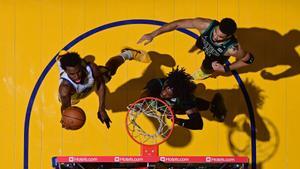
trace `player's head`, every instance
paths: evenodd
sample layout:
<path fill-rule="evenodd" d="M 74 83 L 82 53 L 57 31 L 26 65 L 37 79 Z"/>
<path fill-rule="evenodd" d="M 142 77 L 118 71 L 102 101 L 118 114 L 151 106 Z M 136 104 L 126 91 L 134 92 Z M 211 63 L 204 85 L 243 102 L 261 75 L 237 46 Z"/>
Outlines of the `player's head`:
<path fill-rule="evenodd" d="M 223 41 L 229 38 L 235 33 L 237 29 L 237 25 L 235 21 L 233 19 L 229 18 L 226 18 L 222 19 L 218 27 L 214 31 L 214 37 L 213 35 L 214 41 Z"/>
<path fill-rule="evenodd" d="M 185 98 L 191 94 L 193 94 L 192 93 L 196 87 L 195 83 L 192 82 L 192 77 L 188 74 L 186 73 L 184 68 L 179 68 L 178 66 L 169 73 L 168 74 L 167 78 L 163 86 L 163 88 L 160 94 L 161 97 L 165 99 L 169 99 L 174 97 Z"/>
<path fill-rule="evenodd" d="M 78 53 L 74 52 L 67 52 L 67 53 L 60 56 L 60 60 L 59 60 L 61 64 L 62 69 L 64 69 L 70 79 L 76 83 L 80 83 L 82 79 L 83 70 L 84 70 L 81 64 L 82 63 L 82 59 L 80 57 Z"/>

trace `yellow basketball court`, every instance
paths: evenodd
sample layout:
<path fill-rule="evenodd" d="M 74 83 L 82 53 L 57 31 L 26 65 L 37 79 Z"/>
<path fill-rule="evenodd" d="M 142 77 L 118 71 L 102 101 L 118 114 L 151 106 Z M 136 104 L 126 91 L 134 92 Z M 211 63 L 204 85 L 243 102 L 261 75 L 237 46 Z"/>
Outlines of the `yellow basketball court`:
<path fill-rule="evenodd" d="M 167 33 L 156 38 L 147 46 L 135 44 L 141 36 L 154 30 L 164 23 L 179 19 L 201 17 L 220 20 L 225 17 L 230 17 L 236 20 L 239 29 L 236 34 L 243 48 L 252 52 L 255 56 L 255 64 L 237 71 L 236 76 L 221 76 L 197 82 L 197 95 L 210 101 L 216 92 L 222 93 L 229 112 L 224 123 L 216 122 L 208 112 L 201 112 L 204 122 L 204 130 L 193 131 L 176 126 L 171 136 L 159 149 L 161 155 L 202 156 L 248 156 L 251 163 L 255 152 L 256 169 L 293 169 L 298 167 L 298 161 L 300 137 L 298 133 L 299 103 L 298 99 L 300 80 L 300 25 L 299 2 L 295 0 L 252 1 L 238 0 L 214 0 L 210 1 L 196 0 L 147 0 L 141 1 L 132 0 L 0 0 L 1 19 L 0 36 L 1 61 L 1 98 L 0 107 L 2 116 L 1 121 L 1 163 L 4 168 L 19 169 L 51 169 L 51 158 L 55 156 L 117 156 L 139 155 L 139 146 L 128 136 L 125 126 L 126 107 L 137 99 L 146 82 L 153 78 L 163 77 L 177 65 L 185 67 L 188 73 L 193 73 L 201 64 L 204 54 L 192 53 L 187 52 L 195 42 L 193 34 L 200 35 L 193 29 L 190 33 L 178 31 Z M 68 131 L 61 128 L 60 119 L 60 104 L 58 100 L 59 71 L 54 58 L 61 49 L 78 52 L 82 57 L 89 55 L 99 65 L 103 65 L 110 57 L 118 55 L 121 49 L 128 46 L 149 51 L 152 63 L 143 63 L 128 61 L 118 69 L 117 73 L 108 84 L 107 103 L 107 110 L 112 121 L 110 130 L 97 119 L 98 102 L 97 96 L 93 93 L 78 104 L 86 113 L 86 124 L 78 131 Z M 249 113 L 254 116 L 256 128 L 256 140 L 252 140 Z M 253 148 L 253 141 L 257 144 Z"/>

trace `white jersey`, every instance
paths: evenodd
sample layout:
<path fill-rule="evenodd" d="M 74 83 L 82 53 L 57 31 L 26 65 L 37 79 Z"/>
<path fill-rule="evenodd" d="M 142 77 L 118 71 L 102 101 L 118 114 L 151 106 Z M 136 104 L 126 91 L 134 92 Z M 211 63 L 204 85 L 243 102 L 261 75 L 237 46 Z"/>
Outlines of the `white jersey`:
<path fill-rule="evenodd" d="M 66 72 L 62 69 L 61 64 L 58 60 L 58 65 L 60 73 L 60 80 L 59 82 L 61 85 L 62 81 L 67 81 L 76 91 L 76 93 L 71 96 L 72 103 L 78 102 L 81 99 L 87 96 L 93 91 L 95 90 L 95 86 L 96 86 L 95 80 L 93 76 L 92 68 L 88 64 L 85 66 L 85 70 L 87 75 L 83 82 L 79 84 L 72 81 L 68 76 Z"/>

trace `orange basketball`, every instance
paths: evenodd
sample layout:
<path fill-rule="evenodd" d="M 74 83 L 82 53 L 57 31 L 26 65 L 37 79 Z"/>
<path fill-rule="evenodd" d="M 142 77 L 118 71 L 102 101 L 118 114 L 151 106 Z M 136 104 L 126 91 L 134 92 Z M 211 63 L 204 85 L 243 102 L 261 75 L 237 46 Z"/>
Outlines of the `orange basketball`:
<path fill-rule="evenodd" d="M 72 106 L 64 110 L 62 116 L 62 123 L 64 128 L 71 130 L 77 130 L 81 128 L 85 123 L 86 119 L 86 116 L 84 112 L 80 107 Z"/>

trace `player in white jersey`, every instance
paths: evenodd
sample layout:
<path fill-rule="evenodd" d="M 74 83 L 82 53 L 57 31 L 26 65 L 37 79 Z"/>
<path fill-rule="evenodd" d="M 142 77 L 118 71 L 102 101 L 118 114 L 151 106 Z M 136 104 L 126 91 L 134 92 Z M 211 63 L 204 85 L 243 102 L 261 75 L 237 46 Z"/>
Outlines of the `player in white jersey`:
<path fill-rule="evenodd" d="M 61 112 L 72 105 L 77 104 L 79 100 L 84 98 L 90 94 L 91 92 L 95 91 L 99 98 L 98 117 L 101 122 L 106 124 L 109 129 L 111 121 L 105 109 L 105 98 L 106 88 L 105 83 L 109 81 L 116 72 L 119 66 L 123 64 L 127 60 L 135 60 L 143 62 L 149 62 L 149 55 L 144 51 L 136 50 L 128 48 L 122 49 L 122 53 L 117 56 L 110 58 L 104 66 L 99 66 L 92 62 L 88 62 L 80 57 L 79 53 L 73 52 L 65 52 L 64 54 L 60 54 L 57 58 L 60 72 L 59 99 L 61 103 Z"/>

